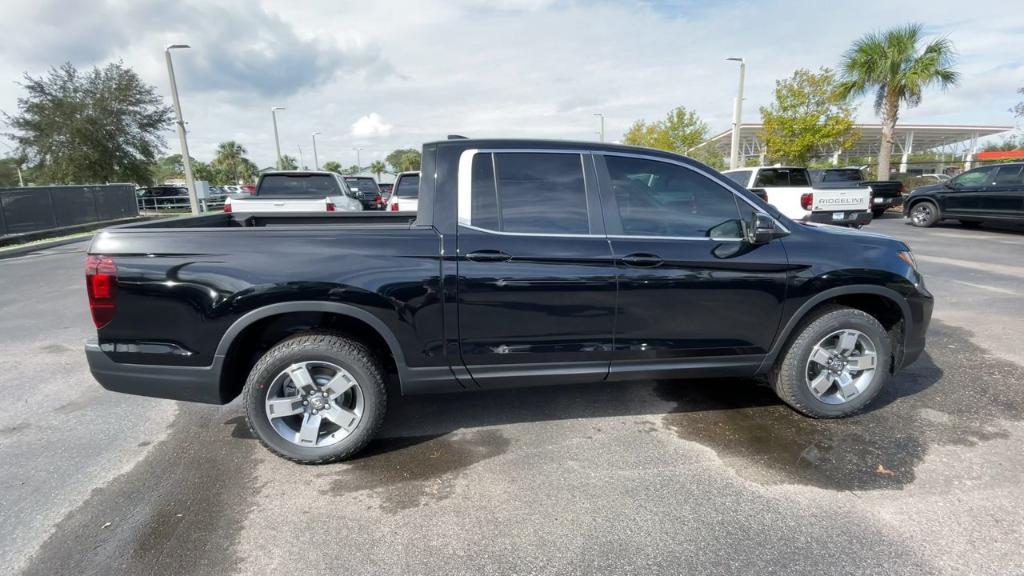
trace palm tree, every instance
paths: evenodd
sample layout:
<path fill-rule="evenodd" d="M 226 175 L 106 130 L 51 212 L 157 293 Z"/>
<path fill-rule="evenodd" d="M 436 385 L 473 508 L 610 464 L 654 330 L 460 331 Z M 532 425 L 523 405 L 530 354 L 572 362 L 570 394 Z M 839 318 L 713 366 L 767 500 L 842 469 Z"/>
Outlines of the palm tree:
<path fill-rule="evenodd" d="M 924 89 L 932 85 L 937 85 L 944 90 L 959 83 L 960 74 L 954 69 L 955 51 L 953 44 L 946 38 L 939 38 L 919 49 L 923 26 L 917 22 L 882 32 L 872 32 L 858 39 L 844 55 L 840 67 L 842 81 L 839 86 L 840 94 L 848 98 L 859 96 L 875 90 L 874 107 L 882 122 L 882 139 L 879 155 L 878 179 L 888 178 L 894 131 L 902 104 L 911 109 L 920 103 Z"/>
<path fill-rule="evenodd" d="M 246 161 L 245 156 L 247 149 L 242 145 L 234 141 L 226 141 L 218 145 L 216 154 L 212 164 L 223 173 L 225 180 L 230 180 L 236 183 L 247 176 L 247 174 L 243 174 L 241 169 Z"/>
<path fill-rule="evenodd" d="M 379 160 L 375 160 L 370 164 L 369 168 L 372 173 L 376 174 L 377 180 L 379 181 L 383 172 L 386 171 L 386 166 L 384 162 Z"/>
<path fill-rule="evenodd" d="M 322 166 L 323 170 L 331 172 L 340 173 L 342 172 L 342 166 L 339 162 L 335 161 L 326 161 Z"/>

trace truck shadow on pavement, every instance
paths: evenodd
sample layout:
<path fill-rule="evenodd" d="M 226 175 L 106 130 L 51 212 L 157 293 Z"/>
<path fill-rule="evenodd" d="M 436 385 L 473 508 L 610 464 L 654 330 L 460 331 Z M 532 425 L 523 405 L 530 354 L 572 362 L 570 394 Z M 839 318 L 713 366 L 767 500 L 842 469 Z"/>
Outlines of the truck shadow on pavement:
<path fill-rule="evenodd" d="M 969 446 L 1007 436 L 1006 422 L 1024 420 L 1024 399 L 1019 391 L 1008 394 L 1001 382 L 1024 381 L 1024 370 L 1013 363 L 989 356 L 970 342 L 967 331 L 933 322 L 927 354 L 893 378 L 865 413 L 842 420 L 816 420 L 800 415 L 779 401 L 772 391 L 752 380 L 700 380 L 641 382 L 487 391 L 453 395 L 394 398 L 382 433 L 362 455 L 330 471 L 336 492 L 345 493 L 348 487 L 422 482 L 455 473 L 478 462 L 515 450 L 530 439 L 510 438 L 500 427 L 511 424 L 637 416 L 657 418 L 660 427 L 641 421 L 652 435 L 699 444 L 714 451 L 722 463 L 747 480 L 763 484 L 801 484 L 836 490 L 896 489 L 915 481 L 915 469 L 933 445 Z M 415 497 L 408 502 L 390 502 L 396 509 L 418 504 Z"/>

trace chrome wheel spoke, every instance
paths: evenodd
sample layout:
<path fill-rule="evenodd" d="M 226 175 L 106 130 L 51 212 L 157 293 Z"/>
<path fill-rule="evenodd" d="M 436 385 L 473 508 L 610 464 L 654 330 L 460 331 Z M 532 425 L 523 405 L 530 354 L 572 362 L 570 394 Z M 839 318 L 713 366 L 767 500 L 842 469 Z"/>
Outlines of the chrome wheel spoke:
<path fill-rule="evenodd" d="M 334 406 L 321 412 L 321 415 L 337 425 L 348 433 L 352 432 L 358 423 L 359 417 L 356 413 L 342 408 L 338 406 Z"/>
<path fill-rule="evenodd" d="M 855 350 L 858 339 L 858 333 L 851 331 L 845 331 L 840 334 L 836 347 L 837 352 L 845 356 L 849 355 Z"/>
<path fill-rule="evenodd" d="M 296 436 L 299 444 L 304 445 L 311 445 L 315 446 L 318 438 L 321 421 L 321 414 L 316 414 L 306 413 L 299 431 Z"/>
<path fill-rule="evenodd" d="M 830 374 L 827 370 L 821 370 L 817 377 L 810 381 L 810 386 L 813 393 L 819 397 L 832 387 L 833 380 Z"/>
<path fill-rule="evenodd" d="M 858 371 L 872 369 L 876 368 L 877 356 L 874 352 L 866 352 L 858 356 L 849 357 L 847 366 L 849 370 Z"/>
<path fill-rule="evenodd" d="M 335 375 L 324 387 L 324 389 L 332 400 L 337 398 L 354 386 L 356 382 L 348 372 L 342 371 Z"/>
<path fill-rule="evenodd" d="M 859 393 L 859 392 L 855 383 L 855 379 L 847 372 L 842 372 L 836 377 L 836 381 L 839 387 L 842 396 L 844 400 L 848 400 Z"/>
<path fill-rule="evenodd" d="M 809 360 L 823 367 L 827 367 L 831 354 L 819 346 L 815 346 L 812 352 Z"/>
<path fill-rule="evenodd" d="M 302 364 L 294 364 L 288 368 L 288 373 L 294 385 L 302 393 L 310 393 L 316 390 L 316 385 L 306 363 Z"/>
<path fill-rule="evenodd" d="M 301 414 L 304 410 L 302 397 L 297 396 L 292 397 L 267 400 L 267 415 L 272 419 Z"/>

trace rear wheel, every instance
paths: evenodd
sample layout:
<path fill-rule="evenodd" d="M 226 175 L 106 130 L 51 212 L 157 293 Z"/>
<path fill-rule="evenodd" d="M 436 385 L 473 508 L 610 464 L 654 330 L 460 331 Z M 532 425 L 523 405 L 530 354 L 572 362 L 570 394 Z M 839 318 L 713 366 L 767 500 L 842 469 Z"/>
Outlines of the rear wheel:
<path fill-rule="evenodd" d="M 886 209 L 882 208 L 884 209 L 873 209 L 872 212 L 874 218 L 876 219 L 880 218 L 885 214 L 886 210 Z"/>
<path fill-rule="evenodd" d="M 940 218 L 939 208 L 933 202 L 926 200 L 922 200 L 912 206 L 909 212 L 910 223 L 917 227 L 928 227 L 932 226 L 938 222 Z"/>
<path fill-rule="evenodd" d="M 267 448 L 284 458 L 306 464 L 320 464 L 349 458 L 367 445 L 382 424 L 386 406 L 385 386 L 380 364 L 364 345 L 338 335 L 323 333 L 305 333 L 287 339 L 275 346 L 259 360 L 249 375 L 243 394 L 247 420 L 251 430 Z"/>
<path fill-rule="evenodd" d="M 847 416 L 859 412 L 876 396 L 887 380 L 891 358 L 891 345 L 887 332 L 874 317 L 860 310 L 841 307 L 830 307 L 823 310 L 812 320 L 803 326 L 784 352 L 773 375 L 773 387 L 781 399 L 798 411 L 816 418 L 831 418 Z"/>

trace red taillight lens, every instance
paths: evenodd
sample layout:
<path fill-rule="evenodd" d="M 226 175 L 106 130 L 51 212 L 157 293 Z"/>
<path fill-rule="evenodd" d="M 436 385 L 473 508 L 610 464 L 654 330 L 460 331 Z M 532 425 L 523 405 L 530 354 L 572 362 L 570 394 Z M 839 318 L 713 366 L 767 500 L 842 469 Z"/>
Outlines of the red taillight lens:
<path fill-rule="evenodd" d="M 117 269 L 113 259 L 107 257 L 88 255 L 85 261 L 87 290 L 91 313 L 96 327 L 100 329 L 112 320 L 116 311 L 117 279 Z"/>
<path fill-rule="evenodd" d="M 801 195 L 800 201 L 801 207 L 805 210 L 811 210 L 813 203 L 813 193 L 805 193 Z"/>
<path fill-rule="evenodd" d="M 396 202 L 391 205 L 391 211 L 395 211 L 395 212 L 399 211 L 399 206 L 398 202 Z"/>
<path fill-rule="evenodd" d="M 230 199 L 227 199 L 223 207 L 223 212 L 226 213 L 232 213 L 233 209 L 232 210 L 232 205 Z"/>
<path fill-rule="evenodd" d="M 326 210 L 329 212 L 335 212 L 336 208 L 335 204 L 329 201 L 326 204 Z"/>

